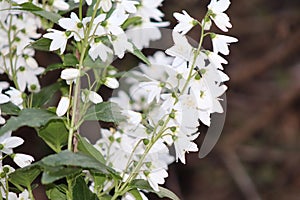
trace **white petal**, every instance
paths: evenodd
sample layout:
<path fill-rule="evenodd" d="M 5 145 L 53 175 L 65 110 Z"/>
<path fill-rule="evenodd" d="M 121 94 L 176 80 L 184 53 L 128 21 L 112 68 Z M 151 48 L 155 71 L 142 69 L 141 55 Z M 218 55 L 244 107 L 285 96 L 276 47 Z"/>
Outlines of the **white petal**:
<path fill-rule="evenodd" d="M 97 93 L 93 91 L 90 91 L 89 94 L 89 100 L 95 104 L 97 104 L 103 102 L 103 100 L 101 96 Z"/>
<path fill-rule="evenodd" d="M 119 83 L 117 79 L 115 78 L 107 77 L 105 83 L 103 84 L 112 89 L 115 89 L 119 87 Z"/>
<path fill-rule="evenodd" d="M 70 101 L 68 97 L 62 97 L 59 102 L 56 112 L 57 116 L 61 116 L 60 117 L 64 115 L 67 111 L 69 107 Z"/>

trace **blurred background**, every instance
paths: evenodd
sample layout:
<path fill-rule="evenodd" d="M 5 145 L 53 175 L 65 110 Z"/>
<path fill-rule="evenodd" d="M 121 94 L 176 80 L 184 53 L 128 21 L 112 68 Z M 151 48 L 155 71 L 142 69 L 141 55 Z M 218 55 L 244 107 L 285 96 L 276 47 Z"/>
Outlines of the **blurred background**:
<path fill-rule="evenodd" d="M 171 166 L 170 176 L 166 185 L 171 188 L 184 200 L 199 200 L 204 199 L 211 200 L 244 199 L 248 200 L 267 199 L 277 200 L 282 199 L 296 200 L 300 198 L 300 83 L 300 0 L 282 0 L 278 1 L 268 0 L 233 0 L 227 12 L 231 20 L 233 27 L 228 34 L 238 38 L 239 42 L 230 46 L 231 54 L 225 58 L 230 62 L 224 67 L 231 79 L 228 83 L 229 87 L 227 94 L 227 115 L 224 129 L 220 138 L 214 149 L 204 159 L 199 159 L 197 153 L 190 153 L 187 160 L 187 164 L 183 165 L 178 163 Z M 166 19 L 175 23 L 172 12 L 184 9 L 194 18 L 201 19 L 204 14 L 208 0 L 186 0 L 182 1 L 166 0 L 163 9 L 166 13 Z M 196 30 L 188 35 L 197 40 L 199 34 Z M 198 145 L 203 141 L 199 137 Z"/>
<path fill-rule="evenodd" d="M 170 166 L 170 174 L 165 185 L 175 192 L 182 200 L 228 200 L 243 199 L 247 200 L 270 199 L 275 200 L 287 199 L 292 200 L 300 199 L 300 103 L 300 0 L 282 0 L 278 1 L 270 0 L 234 0 L 227 12 L 234 27 L 227 34 L 238 38 L 239 42 L 230 46 L 231 54 L 225 58 L 230 62 L 224 69 L 231 79 L 227 84 L 229 88 L 227 95 L 227 116 L 223 132 L 213 151 L 203 159 L 199 159 L 197 153 L 191 153 L 187 155 L 187 164 L 176 163 Z M 197 19 L 203 19 L 209 0 L 165 0 L 162 9 L 166 13 L 165 20 L 171 21 L 171 27 L 177 23 L 171 14 L 176 11 L 187 10 L 190 15 Z M 20 151 L 30 153 L 34 147 L 36 153 L 35 160 L 50 152 L 35 134 L 25 134 L 32 140 L 19 148 Z M 60 61 L 38 52 L 40 66 L 46 66 Z M 59 72 L 53 72 L 42 79 L 42 85 L 46 85 L 59 76 Z M 192 30 L 188 35 L 197 41 L 199 36 L 199 29 Z M 38 200 L 46 199 L 39 189 L 34 192 Z M 197 141 L 200 146 L 205 135 L 204 130 Z M 28 133 L 28 129 L 22 128 L 19 134 L 24 137 L 24 132 Z M 204 47 L 211 48 L 211 44 L 207 42 Z M 154 196 L 150 196 L 151 200 L 158 199 Z M 218 33 L 222 33 L 218 30 L 214 29 Z"/>

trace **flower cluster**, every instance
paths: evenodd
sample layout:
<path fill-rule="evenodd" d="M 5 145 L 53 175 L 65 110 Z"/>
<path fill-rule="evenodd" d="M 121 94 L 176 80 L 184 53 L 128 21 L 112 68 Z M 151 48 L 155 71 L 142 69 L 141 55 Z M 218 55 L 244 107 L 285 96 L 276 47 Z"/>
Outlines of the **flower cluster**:
<path fill-rule="evenodd" d="M 237 41 L 235 37 L 209 32 L 213 23 L 222 31 L 227 32 L 232 26 L 229 18 L 225 12 L 230 4 L 230 0 L 212 0 L 208 6 L 208 10 L 202 21 L 194 18 L 185 11 L 173 13 L 178 22 L 172 31 L 173 45 L 164 52 L 158 51 L 151 57 L 144 56 L 141 50 L 162 37 L 160 27 L 166 27 L 170 23 L 163 21 L 164 13 L 158 10 L 164 0 L 75 0 L 71 2 L 62 0 L 39 1 L 15 0 L 13 4 L 5 1 L 0 2 L 0 37 L 6 39 L 0 40 L 0 73 L 6 75 L 13 85 L 4 81 L 0 81 L 0 124 L 4 126 L 0 130 L 0 144 L 1 158 L 11 157 L 17 165 L 33 174 L 42 173 L 42 183 L 51 185 L 47 190 L 48 199 L 55 199 L 57 195 L 69 200 L 75 198 L 78 188 L 83 188 L 85 194 L 96 199 L 121 199 L 126 200 L 147 199 L 145 192 L 152 191 L 158 194 L 168 175 L 168 166 L 175 161 L 186 164 L 186 153 L 199 151 L 195 141 L 200 134 L 199 126 L 211 127 L 211 114 L 224 112 L 221 104 L 222 96 L 228 88 L 224 83 L 230 79 L 223 71 L 223 65 L 228 63 L 224 56 L 229 55 L 229 45 Z M 13 149 L 25 142 L 20 137 L 12 136 L 11 132 L 24 125 L 36 128 L 38 134 L 55 153 L 28 167 L 34 159 L 28 155 L 13 152 Z M 18 183 L 21 171 L 4 165 L 1 169 L 1 192 L 4 199 L 34 199 L 30 184 Z M 101 138 L 93 145 L 81 136 L 80 126 L 84 121 L 97 120 L 109 123 L 109 128 L 101 128 Z M 45 68 L 40 67 L 34 56 L 36 47 L 54 52 L 61 58 L 62 62 Z M 121 72 L 113 64 L 114 58 L 122 59 L 128 51 L 145 63 L 127 72 Z M 60 80 L 44 89 L 40 87 L 38 76 L 56 69 L 61 69 Z M 192 46 L 185 35 L 197 25 L 201 30 L 198 46 Z M 104 86 L 115 91 L 114 95 L 107 101 L 97 92 Z M 59 91 L 61 95 L 57 107 L 46 103 Z M 208 50 L 203 47 L 203 38 L 211 38 L 212 49 Z M 8 180 L 18 186 L 19 196 L 8 188 Z M 42 35 L 36 30 L 46 28 L 46 33 Z M 32 115 L 37 122 L 31 122 L 26 118 Z M 1 108 L 5 115 L 16 115 L 13 117 L 1 116 Z M 55 180 L 66 179 L 57 186 Z M 78 12 L 66 12 L 78 7 Z M 168 193 L 176 200 L 176 194 Z M 28 182 L 32 183 L 33 178 L 29 176 Z"/>

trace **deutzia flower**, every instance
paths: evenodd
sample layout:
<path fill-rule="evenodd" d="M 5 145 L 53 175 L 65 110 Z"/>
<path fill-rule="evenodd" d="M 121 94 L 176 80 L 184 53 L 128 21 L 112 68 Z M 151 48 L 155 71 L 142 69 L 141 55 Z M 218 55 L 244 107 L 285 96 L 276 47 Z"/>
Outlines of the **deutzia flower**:
<path fill-rule="evenodd" d="M 197 21 L 193 18 L 184 10 L 182 12 L 183 14 L 177 12 L 172 15 L 177 19 L 179 23 L 174 27 L 174 31 L 181 33 L 183 35 L 184 35 L 189 31 L 196 25 L 197 25 Z"/>
<path fill-rule="evenodd" d="M 69 6 L 68 2 L 67 4 L 64 0 L 54 0 L 53 3 L 53 7 L 59 10 L 68 10 L 70 6 Z"/>
<path fill-rule="evenodd" d="M 76 83 L 76 79 L 80 76 L 80 73 L 78 69 L 73 68 L 70 68 L 62 70 L 60 77 L 65 80 L 66 80 L 66 81 L 68 85 L 72 83 L 72 82 Z"/>
<path fill-rule="evenodd" d="M 110 48 L 103 44 L 101 40 L 97 41 L 95 38 L 96 41 L 92 41 L 90 45 L 91 47 L 88 52 L 90 56 L 94 61 L 95 61 L 99 56 L 101 60 L 105 62 L 107 59 L 109 54 L 113 54 L 113 52 Z"/>
<path fill-rule="evenodd" d="M 111 42 L 113 46 L 115 55 L 117 55 L 120 59 L 124 57 L 125 51 L 127 50 L 131 52 L 133 52 L 133 45 L 129 42 L 128 41 L 126 34 L 121 34 L 119 35 L 110 37 Z"/>
<path fill-rule="evenodd" d="M 1 136 L 0 137 L 0 151 L 4 153 L 9 155 L 13 153 L 13 148 L 14 148 L 23 144 L 24 142 L 24 140 L 22 138 L 14 136 L 11 136 L 11 132 L 8 132 Z"/>
<path fill-rule="evenodd" d="M 212 13 L 210 16 L 211 19 L 215 22 L 216 26 L 222 30 L 222 31 L 227 32 L 229 27 L 230 29 L 232 26 L 230 22 L 230 20 L 227 14 L 224 13 L 228 8 L 230 4 L 230 0 L 211 0 L 210 5 L 209 3 L 208 8 Z"/>
<path fill-rule="evenodd" d="M 119 83 L 117 79 L 115 78 L 110 77 L 106 77 L 106 81 L 105 79 L 104 85 L 108 87 L 108 88 L 115 89 L 119 87 Z"/>
<path fill-rule="evenodd" d="M 22 92 L 12 87 L 9 88 L 11 89 L 5 92 L 5 93 L 9 95 L 10 97 L 10 101 L 21 109 L 23 108 L 23 104 L 22 106 L 23 103 Z"/>
<path fill-rule="evenodd" d="M 68 31 L 66 32 L 53 29 L 48 29 L 49 33 L 44 34 L 43 37 L 46 38 L 51 39 L 52 41 L 50 45 L 50 46 L 49 50 L 52 51 L 60 49 L 60 54 L 64 54 L 63 53 L 65 50 L 67 43 L 68 39 L 72 37 L 73 35 L 73 33 Z"/>
<path fill-rule="evenodd" d="M 103 102 L 103 100 L 101 96 L 97 93 L 93 91 L 83 91 L 82 94 L 82 101 L 85 102 L 90 101 L 95 104 L 97 104 Z"/>
<path fill-rule="evenodd" d="M 18 166 L 22 168 L 27 166 L 31 164 L 32 161 L 33 163 L 34 159 L 32 156 L 25 154 L 20 153 L 16 153 L 16 154 L 11 155 L 14 161 Z"/>
<path fill-rule="evenodd" d="M 138 1 L 132 0 L 115 0 L 116 4 L 116 8 L 119 9 L 123 10 L 129 13 L 136 13 L 137 11 L 136 5 L 140 4 L 139 3 Z"/>
<path fill-rule="evenodd" d="M 147 82 L 143 82 L 139 84 L 139 87 L 144 90 L 148 93 L 147 102 L 148 104 L 152 102 L 155 98 L 157 103 L 158 103 L 162 89 L 162 86 L 165 84 L 161 84 L 159 81 L 153 80 L 154 81 Z"/>
<path fill-rule="evenodd" d="M 87 5 L 91 5 L 92 4 L 92 0 L 86 0 Z M 79 3 L 81 1 L 79 0 L 74 0 L 75 3 Z"/>
<path fill-rule="evenodd" d="M 65 114 L 68 110 L 69 109 L 70 99 L 67 97 L 61 97 L 61 98 L 57 107 L 56 112 L 57 116 L 61 117 L 61 116 L 65 115 Z"/>
<path fill-rule="evenodd" d="M 162 19 L 161 18 L 165 15 L 157 8 L 162 5 L 163 0 L 141 0 L 140 5 L 138 8 L 136 15 L 140 16 L 145 19 L 150 20 L 151 18 L 156 20 L 157 21 L 162 21 Z"/>
<path fill-rule="evenodd" d="M 216 53 L 220 52 L 221 53 L 224 55 L 228 55 L 229 54 L 229 50 L 228 45 L 229 47 L 230 43 L 237 42 L 238 40 L 239 39 L 230 36 L 217 34 L 211 34 L 213 48 L 213 52 Z"/>
<path fill-rule="evenodd" d="M 111 9 L 112 5 L 112 0 L 101 0 L 98 8 L 95 9 L 97 9 L 102 8 L 104 12 L 107 12 Z"/>
<path fill-rule="evenodd" d="M 63 18 L 58 21 L 58 22 L 60 26 L 68 31 L 70 31 L 75 34 L 73 34 L 74 38 L 76 41 L 80 41 L 84 36 L 84 29 L 87 23 L 90 21 L 91 17 L 85 17 L 81 22 L 77 15 L 73 12 L 70 14 L 70 18 Z"/>
<path fill-rule="evenodd" d="M 193 48 L 189 43 L 186 37 L 174 31 L 172 33 L 174 44 L 175 45 L 168 49 L 166 51 L 167 54 L 176 57 L 178 57 L 184 60 L 189 61 L 192 57 L 193 55 L 192 50 L 193 52 Z"/>
<path fill-rule="evenodd" d="M 19 194 L 19 198 L 16 193 L 10 192 L 8 194 L 8 199 L 11 200 L 30 200 L 29 193 L 26 189 L 21 193 Z"/>

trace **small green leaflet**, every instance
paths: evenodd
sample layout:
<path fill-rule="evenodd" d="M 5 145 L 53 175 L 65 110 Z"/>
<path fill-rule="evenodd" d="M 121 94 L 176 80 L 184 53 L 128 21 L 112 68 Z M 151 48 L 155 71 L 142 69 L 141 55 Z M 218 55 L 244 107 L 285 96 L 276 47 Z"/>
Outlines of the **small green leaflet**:
<path fill-rule="evenodd" d="M 49 51 L 50 43 L 51 45 L 51 40 L 47 38 L 42 38 L 38 39 L 38 40 L 31 43 L 30 46 L 31 47 L 37 50 L 42 51 Z"/>
<path fill-rule="evenodd" d="M 49 86 L 44 87 L 37 93 L 35 93 L 33 94 L 32 107 L 40 107 L 48 103 L 52 98 L 55 93 L 60 89 L 63 84 L 62 82 L 57 82 Z"/>
<path fill-rule="evenodd" d="M 147 57 L 132 43 L 133 44 L 133 48 L 134 48 L 133 52 L 129 52 L 134 55 L 142 61 L 146 63 L 146 64 L 150 66 L 151 64 Z"/>
<path fill-rule="evenodd" d="M 23 168 L 20 168 L 10 174 L 9 175 L 9 181 L 14 184 L 17 185 L 21 185 L 25 187 L 26 187 L 32 184 L 32 183 L 40 173 L 41 171 L 40 167 L 36 164 L 32 164 Z"/>

